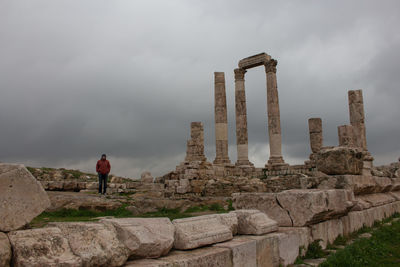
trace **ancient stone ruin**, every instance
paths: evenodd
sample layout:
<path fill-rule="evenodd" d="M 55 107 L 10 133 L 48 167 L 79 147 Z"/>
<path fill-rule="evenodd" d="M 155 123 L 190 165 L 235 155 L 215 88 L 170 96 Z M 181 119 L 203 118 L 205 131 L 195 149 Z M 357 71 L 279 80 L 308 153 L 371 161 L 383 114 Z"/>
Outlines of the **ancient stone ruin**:
<path fill-rule="evenodd" d="M 369 227 L 378 221 L 400 212 L 400 162 L 384 166 L 374 166 L 372 157 L 367 148 L 365 117 L 362 90 L 352 90 L 348 92 L 349 124 L 338 126 L 338 146 L 324 147 L 322 118 L 309 118 L 308 123 L 311 153 L 308 159 L 301 165 L 289 165 L 283 160 L 279 102 L 276 73 L 277 61 L 264 52 L 241 60 L 234 71 L 237 159 L 235 163 L 231 162 L 228 153 L 228 124 L 225 73 L 214 72 L 215 151 L 217 156 L 211 163 L 204 155 L 204 128 L 202 122 L 192 122 L 185 159 L 174 169 L 161 177 L 153 178 L 150 172 L 144 172 L 139 181 L 114 176 L 110 178 L 108 198 L 102 198 L 95 194 L 98 184 L 94 175 L 59 169 L 33 168 L 26 169 L 23 165 L 0 164 L 0 266 L 140 266 L 144 267 L 191 266 L 286 266 L 294 263 L 298 257 L 303 255 L 310 244 L 317 241 L 324 249 L 340 236 L 347 236 L 365 226 Z M 244 77 L 247 70 L 263 65 L 266 73 L 268 128 L 270 154 L 265 166 L 255 166 L 249 160 L 245 81 Z M 45 210 L 49 212 L 63 209 L 100 211 L 124 208 L 132 214 L 129 218 L 102 217 L 90 222 L 49 222 L 46 227 L 35 228 L 30 226 L 31 220 Z M 220 205 L 223 213 L 199 214 L 180 219 L 158 218 L 139 218 L 145 215 L 165 209 L 173 209 L 182 212 L 203 205 Z"/>

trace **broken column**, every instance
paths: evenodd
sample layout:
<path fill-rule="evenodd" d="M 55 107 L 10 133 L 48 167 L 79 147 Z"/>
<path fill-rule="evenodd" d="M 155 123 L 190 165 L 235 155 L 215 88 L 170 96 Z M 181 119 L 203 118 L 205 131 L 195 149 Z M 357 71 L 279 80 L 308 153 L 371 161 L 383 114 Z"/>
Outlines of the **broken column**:
<path fill-rule="evenodd" d="M 215 127 L 216 149 L 216 157 L 213 164 L 226 164 L 230 163 L 228 152 L 228 135 L 227 112 L 226 94 L 225 83 L 225 79 L 224 72 L 214 72 L 214 80 L 215 84 L 214 88 L 215 98 Z"/>
<path fill-rule="evenodd" d="M 265 64 L 265 70 L 267 78 L 267 99 L 268 121 L 269 142 L 270 148 L 270 157 L 266 166 L 271 165 L 286 165 L 283 159 L 282 154 L 281 148 L 282 144 L 281 137 L 280 114 L 278 93 L 277 88 L 276 70 L 277 60 L 272 59 Z"/>
<path fill-rule="evenodd" d="M 323 144 L 322 126 L 322 122 L 321 118 L 310 118 L 308 121 L 309 131 L 310 141 L 310 145 L 312 153 L 318 153 L 320 150 Z"/>
<path fill-rule="evenodd" d="M 352 125 L 341 125 L 343 126 L 338 126 L 338 130 L 339 146 L 342 146 L 355 147 L 354 128 Z"/>
<path fill-rule="evenodd" d="M 204 154 L 204 135 L 203 124 L 200 122 L 192 122 L 191 125 L 191 139 L 187 141 L 187 152 L 185 160 L 186 161 L 190 162 L 191 161 L 206 161 L 206 158 Z"/>
<path fill-rule="evenodd" d="M 365 121 L 364 110 L 362 90 L 349 90 L 348 93 L 349 108 L 350 122 L 354 129 L 354 133 L 356 138 L 356 145 L 366 151 L 367 149 L 366 136 Z"/>
<path fill-rule="evenodd" d="M 245 89 L 244 76 L 247 70 L 241 69 L 234 69 L 235 77 L 235 99 L 236 121 L 236 128 L 237 150 L 237 160 L 236 165 L 243 166 L 253 166 L 253 164 L 249 161 L 248 156 L 248 140 L 247 117 L 246 102 Z"/>

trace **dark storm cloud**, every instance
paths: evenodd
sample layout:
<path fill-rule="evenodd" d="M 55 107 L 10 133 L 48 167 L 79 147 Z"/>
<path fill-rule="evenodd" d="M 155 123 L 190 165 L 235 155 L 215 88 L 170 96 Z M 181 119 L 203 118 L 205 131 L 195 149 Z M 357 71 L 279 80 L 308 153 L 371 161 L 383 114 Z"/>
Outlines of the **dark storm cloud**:
<path fill-rule="evenodd" d="M 278 85 L 280 101 L 284 156 L 291 164 L 305 161 L 309 154 L 307 118 L 320 116 L 323 120 L 325 144 L 337 145 L 337 125 L 348 124 L 347 90 L 363 88 L 367 121 L 368 144 L 378 163 L 393 161 L 400 153 L 400 147 L 397 141 L 400 131 L 398 121 L 399 105 L 399 59 L 400 35 L 398 31 L 400 4 L 396 1 L 246 1 L 96 1 L 4 1 L 0 2 L 0 161 L 15 161 L 36 165 L 92 169 L 93 162 L 103 151 L 112 157 L 114 173 L 137 177 L 141 171 L 148 169 L 158 175 L 171 169 L 183 159 L 191 121 L 202 121 L 205 126 L 206 153 L 211 161 L 214 157 L 213 71 L 226 72 L 230 149 L 232 161 L 236 158 L 235 139 L 233 70 L 241 58 L 265 51 L 278 60 Z M 248 109 L 250 157 L 261 166 L 268 158 L 268 138 L 266 124 L 266 105 L 265 72 L 259 67 L 246 73 L 246 89 Z"/>

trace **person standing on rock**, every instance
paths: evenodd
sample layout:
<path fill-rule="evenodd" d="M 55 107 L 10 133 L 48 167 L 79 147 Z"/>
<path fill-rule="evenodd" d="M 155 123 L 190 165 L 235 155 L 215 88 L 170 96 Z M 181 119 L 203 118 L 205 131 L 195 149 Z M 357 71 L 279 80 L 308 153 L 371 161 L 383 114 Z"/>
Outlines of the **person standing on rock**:
<path fill-rule="evenodd" d="M 109 162 L 106 158 L 106 156 L 104 153 L 101 157 L 101 159 L 97 161 L 96 168 L 96 172 L 98 173 L 99 181 L 99 194 L 106 194 L 107 186 L 107 181 L 109 172 L 110 174 L 111 166 Z"/>

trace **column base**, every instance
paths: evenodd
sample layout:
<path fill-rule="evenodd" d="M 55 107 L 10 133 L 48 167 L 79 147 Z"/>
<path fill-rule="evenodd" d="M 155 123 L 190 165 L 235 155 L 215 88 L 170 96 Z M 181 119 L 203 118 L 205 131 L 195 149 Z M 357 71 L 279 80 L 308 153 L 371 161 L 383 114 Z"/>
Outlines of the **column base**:
<path fill-rule="evenodd" d="M 252 163 L 248 160 L 238 160 L 235 164 L 236 166 L 243 167 L 254 167 L 254 164 Z"/>
<path fill-rule="evenodd" d="M 228 159 L 230 158 L 216 158 L 213 162 L 213 164 L 217 164 L 224 165 L 229 164 L 232 162 Z"/>
<path fill-rule="evenodd" d="M 285 163 L 283 159 L 283 157 L 270 157 L 270 158 L 265 166 L 266 168 L 271 169 L 284 169 L 290 166 L 288 165 L 290 164 Z"/>

